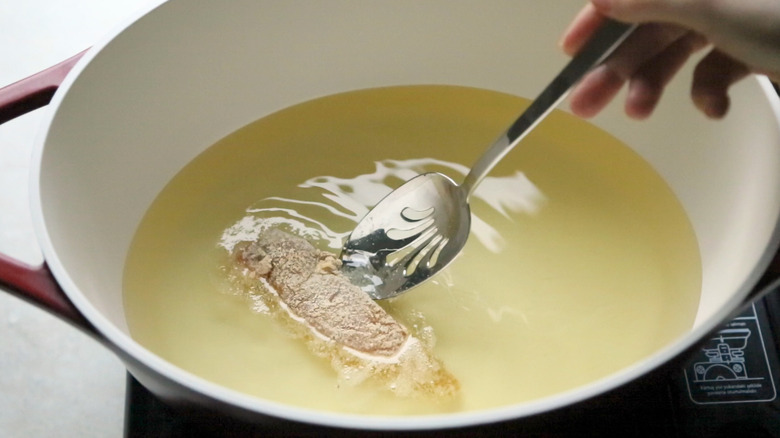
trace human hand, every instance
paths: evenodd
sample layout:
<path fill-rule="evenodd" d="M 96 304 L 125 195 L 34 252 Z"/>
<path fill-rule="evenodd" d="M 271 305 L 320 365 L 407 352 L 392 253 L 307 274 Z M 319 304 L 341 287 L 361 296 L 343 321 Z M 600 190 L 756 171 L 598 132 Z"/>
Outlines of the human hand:
<path fill-rule="evenodd" d="M 588 74 L 572 92 L 570 102 L 572 112 L 583 117 L 594 117 L 612 100 L 624 84 L 628 83 L 625 111 L 631 118 L 642 119 L 648 117 L 656 107 L 665 87 L 693 53 L 708 46 L 712 49 L 698 64 L 694 70 L 691 96 L 696 106 L 710 118 L 721 118 L 727 113 L 729 105 L 728 87 L 751 73 L 766 74 L 771 80 L 780 81 L 780 0 L 592 0 L 575 18 L 560 40 L 563 50 L 570 55 L 577 52 L 604 20 L 606 16 L 626 22 L 642 23 L 605 63 Z"/>

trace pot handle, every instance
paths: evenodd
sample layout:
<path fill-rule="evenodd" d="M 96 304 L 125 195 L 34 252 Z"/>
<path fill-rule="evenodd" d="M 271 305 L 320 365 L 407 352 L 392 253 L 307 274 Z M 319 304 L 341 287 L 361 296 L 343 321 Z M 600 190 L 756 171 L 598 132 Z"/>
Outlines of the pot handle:
<path fill-rule="evenodd" d="M 0 89 L 0 124 L 1 124 L 48 104 L 59 86 L 71 69 L 84 54 L 85 50 L 53 66 L 33 75 L 6 86 Z"/>
<path fill-rule="evenodd" d="M 13 294 L 40 307 L 92 335 L 97 335 L 96 330 L 76 308 L 61 289 L 45 263 L 38 266 L 32 266 L 0 253 L 0 285 Z M 47 69 L 0 89 L 0 124 L 8 121 L 46 105 L 50 102 L 56 90 L 79 59 L 84 55 L 84 51 Z"/>

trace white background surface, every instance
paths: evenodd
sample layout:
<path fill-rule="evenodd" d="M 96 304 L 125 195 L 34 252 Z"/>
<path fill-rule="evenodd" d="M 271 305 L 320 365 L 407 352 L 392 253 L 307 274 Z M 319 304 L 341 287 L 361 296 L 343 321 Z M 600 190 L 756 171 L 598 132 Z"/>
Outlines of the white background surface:
<path fill-rule="evenodd" d="M 46 313 L 0 291 L 0 437 L 121 437 L 124 415 L 125 370 L 120 361 L 84 334 Z M 90 46 L 132 16 L 148 0 L 7 0 L 0 3 L 0 87 L 28 76 L 69 57 Z M 32 228 L 29 212 L 28 193 L 29 163 L 34 139 L 47 108 L 43 108 L 0 126 L 0 252 L 30 263 L 39 263 L 41 259 Z"/>

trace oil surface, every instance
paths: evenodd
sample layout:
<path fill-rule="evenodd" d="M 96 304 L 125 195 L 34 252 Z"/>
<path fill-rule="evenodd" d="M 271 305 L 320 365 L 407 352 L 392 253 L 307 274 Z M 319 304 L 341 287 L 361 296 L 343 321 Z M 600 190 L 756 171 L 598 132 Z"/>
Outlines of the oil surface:
<path fill-rule="evenodd" d="M 319 247 L 337 252 L 342 239 L 380 197 L 420 171 L 438 170 L 460 181 L 478 156 L 529 103 L 525 99 L 485 90 L 445 86 L 415 86 L 365 90 L 326 97 L 291 107 L 253 123 L 223 139 L 187 165 L 161 192 L 141 223 L 129 251 L 124 278 L 125 314 L 134 339 L 177 366 L 211 381 L 256 396 L 301 407 L 360 414 L 407 415 L 475 410 L 534 400 L 592 382 L 640 360 L 688 331 L 693 323 L 702 282 L 697 242 L 683 208 L 660 176 L 630 148 L 592 125 L 562 112 L 555 112 L 497 166 L 472 197 L 473 225 L 472 236 L 459 258 L 429 283 L 382 305 L 402 322 L 431 326 L 436 338 L 434 353 L 461 382 L 462 392 L 455 401 L 398 398 L 372 385 L 338 385 L 329 363 L 313 355 L 248 297 L 232 290 L 219 266 L 224 266 L 228 247 L 272 223 L 309 237 Z"/>

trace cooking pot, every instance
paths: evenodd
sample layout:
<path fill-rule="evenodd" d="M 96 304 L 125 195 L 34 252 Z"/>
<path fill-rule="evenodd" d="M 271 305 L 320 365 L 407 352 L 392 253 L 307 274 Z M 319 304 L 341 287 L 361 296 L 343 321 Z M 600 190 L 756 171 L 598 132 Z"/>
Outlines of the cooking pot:
<path fill-rule="evenodd" d="M 708 121 L 695 110 L 687 96 L 688 71 L 674 82 L 654 117 L 641 123 L 629 121 L 615 104 L 592 122 L 630 145 L 660 173 L 680 199 L 693 224 L 702 257 L 703 273 L 700 303 L 692 329 L 643 360 L 598 381 L 538 400 L 482 411 L 443 415 L 399 417 L 358 416 L 313 411 L 251 397 L 203 380 L 158 357 L 130 337 L 123 310 L 121 276 L 130 240 L 148 206 L 175 173 L 212 143 L 252 121 L 293 104 L 344 91 L 383 86 L 417 84 L 449 84 L 485 88 L 532 98 L 567 60 L 554 46 L 563 28 L 583 3 L 579 0 L 548 2 L 521 0 L 483 3 L 449 0 L 345 1 L 171 1 L 154 3 L 89 50 L 34 77 L 6 87 L 0 94 L 1 122 L 51 101 L 52 108 L 35 145 L 30 185 L 33 221 L 46 264 L 35 268 L 4 256 L 0 257 L 0 284 L 80 327 L 115 352 L 143 385 L 170 403 L 199 406 L 257 421 L 273 418 L 347 428 L 400 430 L 446 428 L 521 418 L 570 405 L 625 384 L 683 353 L 767 287 L 756 287 L 777 250 L 780 234 L 780 101 L 766 78 L 749 78 L 733 88 L 731 112 L 725 121 Z"/>

